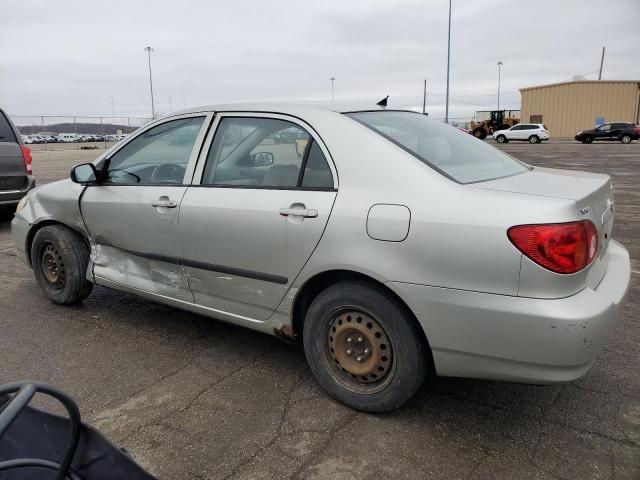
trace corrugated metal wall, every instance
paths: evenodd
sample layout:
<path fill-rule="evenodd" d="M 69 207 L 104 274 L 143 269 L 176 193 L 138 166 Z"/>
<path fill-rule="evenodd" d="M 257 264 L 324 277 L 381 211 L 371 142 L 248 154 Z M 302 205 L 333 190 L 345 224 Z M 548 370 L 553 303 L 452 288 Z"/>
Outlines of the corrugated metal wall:
<path fill-rule="evenodd" d="M 554 138 L 573 137 L 577 131 L 595 127 L 596 117 L 604 117 L 605 122 L 614 121 L 623 121 L 638 122 L 638 105 L 640 98 L 640 81 L 577 81 L 566 83 L 521 89 L 521 100 L 522 122 L 531 122 L 531 115 L 542 115 L 542 121 L 550 131 Z"/>

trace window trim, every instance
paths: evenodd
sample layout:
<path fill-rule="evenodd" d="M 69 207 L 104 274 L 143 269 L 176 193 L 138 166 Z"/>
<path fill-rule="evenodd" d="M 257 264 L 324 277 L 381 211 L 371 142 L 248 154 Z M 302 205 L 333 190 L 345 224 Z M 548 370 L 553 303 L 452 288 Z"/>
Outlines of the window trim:
<path fill-rule="evenodd" d="M 206 135 L 209 131 L 211 126 L 211 121 L 214 115 L 212 112 L 197 112 L 167 117 L 151 122 L 138 130 L 113 147 L 93 163 L 99 169 L 104 167 L 105 163 L 110 162 L 111 158 L 127 145 L 153 128 L 173 121 L 191 118 L 204 118 L 203 122 L 197 135 L 189 157 L 183 178 L 181 183 L 172 184 L 166 183 L 98 183 L 87 186 L 121 186 L 125 187 L 138 186 L 186 187 L 189 187 L 189 180 L 193 175 L 193 171 L 196 166 L 196 162 L 201 152 Z"/>
<path fill-rule="evenodd" d="M 215 112 L 215 117 L 200 151 L 189 187 L 218 188 L 230 188 L 264 190 L 314 191 L 321 191 L 338 192 L 339 185 L 337 169 L 328 149 L 315 129 L 300 118 L 292 115 L 273 112 L 231 111 Z M 239 118 L 261 118 L 286 121 L 292 123 L 306 131 L 311 136 L 307 147 L 310 147 L 311 141 L 317 142 L 324 155 L 333 177 L 333 188 L 317 187 L 304 187 L 300 186 L 290 187 L 251 185 L 207 185 L 202 183 L 203 176 L 208 154 L 220 124 L 224 118 Z M 305 151 L 301 166 L 302 173 L 309 148 L 305 148 Z M 300 175 L 297 182 L 300 183 Z"/>

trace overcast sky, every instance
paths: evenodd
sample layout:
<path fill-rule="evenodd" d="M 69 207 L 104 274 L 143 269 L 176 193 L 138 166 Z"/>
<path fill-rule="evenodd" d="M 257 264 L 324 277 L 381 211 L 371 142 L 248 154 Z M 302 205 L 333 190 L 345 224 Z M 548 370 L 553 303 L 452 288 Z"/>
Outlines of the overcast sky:
<path fill-rule="evenodd" d="M 422 106 L 423 78 L 428 80 L 427 110 L 435 117 L 443 116 L 446 78 L 448 0 L 321 0 L 144 1 L 138 0 L 68 1 L 2 0 L 0 11 L 0 106 L 13 115 L 111 115 L 113 102 L 115 115 L 150 115 L 148 71 L 145 46 L 151 45 L 156 111 L 167 113 L 188 106 L 235 101 L 272 100 L 331 100 L 331 76 L 335 76 L 335 100 L 373 102 L 389 94 L 392 107 Z M 604 79 L 640 79 L 640 0 L 575 0 L 565 1 L 453 0 L 451 60 L 451 116 L 470 116 L 474 111 L 496 108 L 497 61 L 503 61 L 501 107 L 518 108 L 520 102 L 519 87 L 570 80 L 574 74 L 596 80 L 602 45 L 607 45 L 603 74 Z"/>

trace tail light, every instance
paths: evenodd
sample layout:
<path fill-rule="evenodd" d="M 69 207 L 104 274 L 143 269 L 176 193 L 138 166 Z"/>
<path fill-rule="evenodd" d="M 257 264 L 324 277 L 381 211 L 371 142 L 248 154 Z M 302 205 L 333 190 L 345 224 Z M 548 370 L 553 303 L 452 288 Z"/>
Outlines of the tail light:
<path fill-rule="evenodd" d="M 597 252 L 598 243 L 596 227 L 590 220 L 574 222 L 553 224 L 524 225 L 511 227 L 507 233 L 509 239 L 521 252 L 536 263 L 547 269 L 557 273 L 566 274 L 575 273 L 583 269 L 593 261 Z"/>
<path fill-rule="evenodd" d="M 27 175 L 32 173 L 32 158 L 30 150 L 27 146 L 21 145 L 21 149 Z"/>

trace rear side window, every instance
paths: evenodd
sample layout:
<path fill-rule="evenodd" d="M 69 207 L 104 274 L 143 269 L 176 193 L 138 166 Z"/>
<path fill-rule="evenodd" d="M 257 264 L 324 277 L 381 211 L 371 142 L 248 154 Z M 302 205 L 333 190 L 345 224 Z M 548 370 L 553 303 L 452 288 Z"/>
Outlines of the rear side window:
<path fill-rule="evenodd" d="M 333 189 L 333 179 L 331 170 L 323 153 L 317 142 L 312 140 L 312 142 L 308 152 L 301 186 L 308 188 Z"/>
<path fill-rule="evenodd" d="M 17 143 L 15 135 L 12 128 L 4 114 L 4 113 L 0 112 L 0 142 L 6 142 Z"/>
<path fill-rule="evenodd" d="M 434 121 L 419 113 L 395 111 L 376 111 L 374 112 L 354 112 L 347 115 L 371 129 L 447 177 L 459 183 L 470 183 L 484 181 L 522 173 L 528 171 L 526 166 L 498 149 L 464 132 L 440 122 Z"/>

